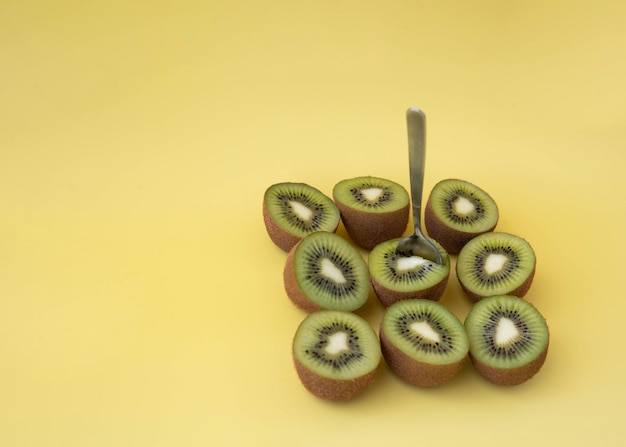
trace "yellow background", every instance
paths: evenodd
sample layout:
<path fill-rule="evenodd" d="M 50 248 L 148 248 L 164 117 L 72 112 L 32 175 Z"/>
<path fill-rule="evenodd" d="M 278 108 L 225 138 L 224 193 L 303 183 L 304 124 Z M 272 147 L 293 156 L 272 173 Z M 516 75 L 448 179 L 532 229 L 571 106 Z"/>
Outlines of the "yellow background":
<path fill-rule="evenodd" d="M 4 0 L 0 12 L 0 446 L 26 446 L 411 445 L 623 445 L 624 363 L 623 209 L 626 130 L 626 8 L 623 1 L 344 1 L 54 1 Z M 338 180 L 363 174 L 394 179 L 408 188 L 408 162 L 404 113 L 409 105 L 425 109 L 428 119 L 426 192 L 440 179 L 457 176 L 483 186 L 500 205 L 499 229 L 525 237 L 539 257 L 535 281 L 527 297 L 545 315 L 551 330 L 550 352 L 540 375 L 516 388 L 499 388 L 486 383 L 469 365 L 449 384 L 431 391 L 404 385 L 383 366 L 375 385 L 354 401 L 334 405 L 313 398 L 300 384 L 290 361 L 291 339 L 304 314 L 289 303 L 281 283 L 285 254 L 269 241 L 261 217 L 262 194 L 269 185 L 283 181 L 304 181 L 329 194 Z M 442 302 L 463 320 L 470 306 L 453 275 Z M 373 296 L 360 313 L 377 328 L 383 310 Z"/>

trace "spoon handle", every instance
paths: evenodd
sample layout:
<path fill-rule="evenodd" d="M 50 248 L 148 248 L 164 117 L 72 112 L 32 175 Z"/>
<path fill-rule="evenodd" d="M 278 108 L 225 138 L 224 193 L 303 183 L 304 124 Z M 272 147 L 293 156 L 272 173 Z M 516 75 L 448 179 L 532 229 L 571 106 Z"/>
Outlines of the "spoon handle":
<path fill-rule="evenodd" d="M 425 161 L 425 145 L 426 141 L 425 134 L 425 115 L 423 111 L 414 107 L 407 109 L 407 126 L 408 132 L 409 154 L 411 196 L 413 211 L 413 220 L 415 232 L 421 232 L 421 218 L 422 196 Z"/>

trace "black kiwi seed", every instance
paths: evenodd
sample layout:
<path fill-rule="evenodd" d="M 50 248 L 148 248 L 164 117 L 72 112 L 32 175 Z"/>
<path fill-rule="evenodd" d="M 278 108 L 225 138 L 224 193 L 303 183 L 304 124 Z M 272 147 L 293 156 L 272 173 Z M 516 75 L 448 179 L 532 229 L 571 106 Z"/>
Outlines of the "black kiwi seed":
<path fill-rule="evenodd" d="M 456 189 L 443 201 L 447 219 L 458 224 L 462 224 L 466 225 L 479 220 L 483 218 L 485 214 L 485 208 L 481 201 L 476 198 L 473 192 L 467 193 L 460 189 Z M 461 215 L 455 212 L 454 203 L 459 198 L 463 198 L 469 201 L 473 206 L 472 212 L 464 215 Z"/>
<path fill-rule="evenodd" d="M 305 353 L 313 358 L 320 363 L 330 367 L 334 370 L 339 370 L 346 367 L 362 358 L 364 354 L 362 353 L 358 335 L 354 329 L 344 323 L 334 322 L 329 325 L 318 329 L 319 341 L 312 347 L 305 350 Z M 347 343 L 349 350 L 348 352 L 341 352 L 335 355 L 332 355 L 324 351 L 328 344 L 329 337 L 335 334 L 344 332 L 347 336 Z"/>
<path fill-rule="evenodd" d="M 395 325 L 396 331 L 404 337 L 406 341 L 412 345 L 416 350 L 420 350 L 429 353 L 435 353 L 444 354 L 455 348 L 448 329 L 442 326 L 441 322 L 429 312 L 420 312 L 418 313 L 412 313 L 404 315 L 396 320 Z M 411 324 L 417 322 L 427 322 L 439 335 L 440 341 L 433 342 L 416 333 L 410 329 Z"/>
<path fill-rule="evenodd" d="M 323 214 L 324 207 L 318 203 L 301 193 L 293 193 L 287 192 L 276 196 L 277 201 L 280 205 L 280 215 L 286 219 L 291 219 L 292 225 L 299 230 L 303 232 L 310 232 L 316 230 L 324 219 Z M 310 219 L 305 220 L 293 213 L 291 202 L 297 202 L 313 211 L 313 215 Z"/>
<path fill-rule="evenodd" d="M 520 256 L 509 246 L 505 247 L 485 247 L 476 254 L 474 260 L 474 267 L 473 272 L 481 283 L 492 284 L 502 281 L 511 275 L 520 265 Z M 507 260 L 504 266 L 496 272 L 489 274 L 485 271 L 485 263 L 488 257 L 493 254 L 500 254 L 506 256 Z"/>
<path fill-rule="evenodd" d="M 374 184 L 361 183 L 360 188 L 350 188 L 350 192 L 354 201 L 363 206 L 370 208 L 376 208 L 382 206 L 389 201 L 393 200 L 394 193 L 389 187 L 385 186 L 380 187 L 380 186 L 375 185 L 383 190 L 381 194 L 375 201 L 371 201 L 365 198 L 362 191 L 368 188 L 375 186 Z"/>
<path fill-rule="evenodd" d="M 350 262 L 324 246 L 316 246 L 313 251 L 309 252 L 306 257 L 308 269 L 305 277 L 307 281 L 315 285 L 319 290 L 340 298 L 352 292 L 355 288 L 357 284 L 357 279 L 352 266 Z M 321 274 L 320 260 L 329 259 L 342 273 L 345 279 L 345 283 L 337 283 L 331 279 Z"/>
<path fill-rule="evenodd" d="M 515 355 L 526 349 L 532 345 L 532 335 L 529 330 L 527 325 L 517 310 L 499 308 L 493 311 L 488 320 L 483 326 L 483 338 L 485 345 L 491 349 L 496 357 L 505 357 Z M 504 346 L 497 345 L 495 341 L 497 327 L 501 318 L 506 318 L 512 322 L 520 335 L 518 339 Z"/>

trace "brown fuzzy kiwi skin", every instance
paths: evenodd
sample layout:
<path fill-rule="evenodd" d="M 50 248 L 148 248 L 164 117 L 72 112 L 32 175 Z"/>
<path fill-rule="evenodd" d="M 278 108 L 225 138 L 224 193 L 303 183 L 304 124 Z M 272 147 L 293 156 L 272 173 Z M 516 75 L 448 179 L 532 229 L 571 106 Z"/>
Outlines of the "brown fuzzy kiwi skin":
<path fill-rule="evenodd" d="M 437 365 L 425 363 L 412 358 L 393 344 L 386 335 L 381 325 L 379 332 L 379 336 L 381 345 L 381 351 L 386 363 L 394 374 L 407 383 L 415 386 L 424 387 L 435 387 L 443 385 L 452 379 L 460 370 L 469 356 L 465 355 L 461 360 L 453 363 L 442 365 Z"/>
<path fill-rule="evenodd" d="M 537 374 L 543 365 L 547 356 L 549 340 L 544 349 L 539 356 L 529 363 L 520 367 L 508 369 L 492 367 L 481 362 L 471 355 L 471 351 L 469 356 L 474 367 L 480 375 L 490 382 L 497 385 L 504 386 L 514 386 L 519 385 L 527 381 Z"/>
<path fill-rule="evenodd" d="M 276 246 L 280 247 L 284 252 L 289 252 L 302 238 L 287 231 L 280 227 L 273 219 L 268 210 L 265 200 L 263 202 L 263 218 L 266 229 L 269 236 Z M 338 222 L 336 227 L 331 231 L 334 232 L 338 229 L 339 222 Z"/>
<path fill-rule="evenodd" d="M 513 290 L 509 292 L 503 293 L 498 293 L 498 295 L 510 295 L 515 296 L 519 298 L 523 298 L 527 293 L 533 281 L 536 269 L 536 259 L 531 272 L 528 277 L 520 286 Z M 488 297 L 488 295 L 480 295 L 475 293 L 471 291 L 464 285 L 460 279 L 458 281 L 461 287 L 464 292 L 470 299 L 474 303 L 476 303 L 482 299 Z M 458 280 L 458 273 L 457 278 Z"/>
<path fill-rule="evenodd" d="M 429 288 L 417 291 L 405 292 L 400 292 L 387 288 L 382 285 L 372 276 L 371 281 L 374 291 L 378 298 L 385 308 L 386 308 L 399 301 L 413 299 L 426 299 L 434 301 L 439 301 L 445 290 L 448 282 L 449 276 L 447 276 L 438 283 Z"/>
<path fill-rule="evenodd" d="M 380 243 L 403 235 L 407 227 L 410 206 L 408 204 L 404 207 L 397 210 L 384 213 L 371 213 L 354 209 L 337 200 L 336 196 L 332 196 L 340 212 L 341 219 L 348 234 L 353 241 L 358 245 L 366 249 L 371 249 Z"/>
<path fill-rule="evenodd" d="M 479 232 L 463 232 L 450 227 L 436 216 L 433 209 L 430 197 L 428 198 L 424 213 L 424 223 L 428 236 L 440 243 L 449 254 L 458 254 L 465 244 L 478 235 L 491 232 L 495 229 L 497 222 L 490 229 Z"/>
<path fill-rule="evenodd" d="M 308 391 L 317 397 L 327 401 L 340 402 L 352 399 L 370 387 L 376 378 L 380 364 L 371 371 L 359 377 L 348 380 L 341 380 L 324 377 L 306 368 L 296 357 L 292 352 L 295 368 L 302 384 Z"/>
<path fill-rule="evenodd" d="M 298 241 L 289 251 L 286 260 L 283 273 L 284 286 L 288 296 L 295 305 L 302 310 L 308 313 L 312 313 L 322 309 L 322 308 L 309 299 L 303 292 L 298 284 L 295 274 L 294 263 L 295 253 L 300 242 Z"/>
<path fill-rule="evenodd" d="M 265 200 L 263 203 L 263 219 L 268 234 L 273 243 L 284 251 L 288 252 L 301 238 L 290 233 L 278 226 L 268 211 Z"/>

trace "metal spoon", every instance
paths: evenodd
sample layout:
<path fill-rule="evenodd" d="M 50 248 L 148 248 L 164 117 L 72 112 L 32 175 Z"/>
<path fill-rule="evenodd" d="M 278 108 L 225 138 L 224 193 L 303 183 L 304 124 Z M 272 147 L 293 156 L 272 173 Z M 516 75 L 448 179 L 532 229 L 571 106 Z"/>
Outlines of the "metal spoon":
<path fill-rule="evenodd" d="M 429 260 L 438 264 L 442 264 L 442 259 L 441 255 L 433 243 L 424 236 L 421 229 L 421 209 L 423 184 L 425 161 L 425 115 L 423 111 L 417 108 L 412 107 L 407 110 L 407 119 L 409 150 L 410 178 L 414 228 L 414 234 L 404 238 L 399 242 L 396 249 L 396 253 L 403 256 L 418 256 Z"/>

